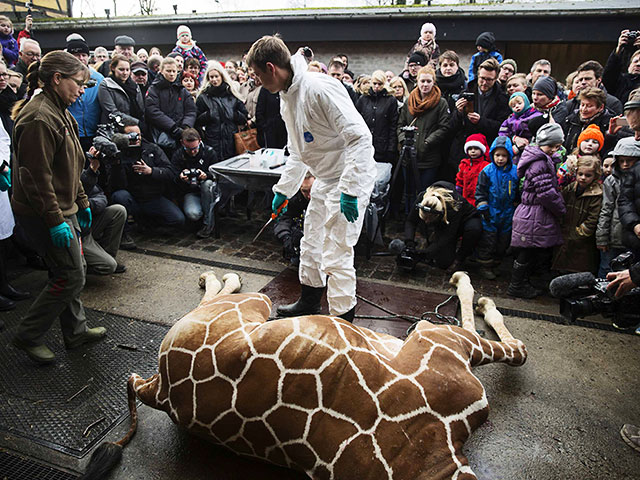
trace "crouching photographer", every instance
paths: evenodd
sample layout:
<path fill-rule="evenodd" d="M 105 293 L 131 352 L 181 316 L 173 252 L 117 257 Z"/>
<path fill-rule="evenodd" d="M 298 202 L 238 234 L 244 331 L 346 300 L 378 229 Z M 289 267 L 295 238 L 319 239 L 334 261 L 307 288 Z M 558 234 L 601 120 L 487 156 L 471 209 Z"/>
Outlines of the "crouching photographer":
<path fill-rule="evenodd" d="M 198 238 L 208 238 L 213 230 L 215 218 L 214 211 L 216 205 L 220 199 L 220 193 L 213 175 L 209 170 L 209 166 L 219 161 L 219 156 L 212 147 L 204 145 L 198 131 L 192 128 L 187 128 L 181 133 L 181 148 L 177 149 L 172 156 L 171 163 L 178 172 L 177 181 L 179 191 L 184 194 L 183 209 L 185 217 L 194 222 L 201 220 L 203 224 L 196 234 Z"/>
<path fill-rule="evenodd" d="M 571 322 L 583 317 L 599 314 L 612 319 L 612 324 L 616 329 L 627 330 L 640 325 L 640 289 L 634 287 L 640 284 L 640 262 L 636 261 L 632 252 L 626 252 L 613 259 L 610 263 L 611 271 L 606 278 L 595 278 L 591 272 L 583 272 L 564 275 L 556 278 L 550 283 L 549 288 L 552 295 L 560 300 L 560 314 Z M 635 332 L 640 333 L 640 328 Z"/>
<path fill-rule="evenodd" d="M 412 270 L 418 262 L 429 262 L 442 269 L 456 270 L 460 268 L 467 257 L 471 254 L 478 243 L 482 234 L 482 224 L 480 215 L 474 207 L 456 191 L 454 185 L 448 182 L 438 181 L 418 195 L 419 202 L 409 215 L 405 223 L 405 241 L 393 241 L 389 249 L 394 253 L 398 253 L 397 262 L 399 267 L 408 270 Z M 417 251 L 414 238 L 416 229 L 420 229 L 428 244 L 424 251 Z M 458 240 L 461 236 L 462 241 L 458 249 Z"/>
<path fill-rule="evenodd" d="M 113 160 L 110 173 L 111 203 L 123 205 L 126 209 L 128 215 L 132 215 L 137 221 L 149 221 L 155 225 L 173 228 L 182 228 L 186 219 L 182 212 L 165 194 L 169 194 L 171 188 L 178 173 L 159 146 L 140 138 L 140 128 L 132 119 L 124 118 L 121 130 L 125 135 L 121 144 L 118 136 L 114 138 L 116 144 L 121 151 L 119 156 Z M 129 240 L 125 225 L 123 240 Z"/>

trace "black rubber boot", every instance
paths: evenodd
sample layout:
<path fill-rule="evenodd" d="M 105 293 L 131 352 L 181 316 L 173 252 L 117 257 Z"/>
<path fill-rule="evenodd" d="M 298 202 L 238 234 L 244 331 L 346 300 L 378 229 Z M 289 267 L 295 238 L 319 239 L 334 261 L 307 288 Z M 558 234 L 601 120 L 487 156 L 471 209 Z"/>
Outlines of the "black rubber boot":
<path fill-rule="evenodd" d="M 0 295 L 0 311 L 7 311 L 16 308 L 16 306 L 15 302 L 10 299 Z"/>
<path fill-rule="evenodd" d="M 528 279 L 529 264 L 521 264 L 516 260 L 514 260 L 512 272 L 511 281 L 508 287 L 507 294 L 514 297 L 529 299 L 537 297 L 539 293 L 536 289 L 529 284 Z"/>
<path fill-rule="evenodd" d="M 348 322 L 353 323 L 353 321 L 355 317 L 355 305 L 352 309 L 340 315 L 338 315 L 338 317 L 343 319 Z"/>
<path fill-rule="evenodd" d="M 321 300 L 325 287 L 312 287 L 304 285 L 301 285 L 301 296 L 295 303 L 287 305 L 282 305 L 277 308 L 277 315 L 283 317 L 292 317 L 297 316 L 319 314 L 321 307 Z"/>

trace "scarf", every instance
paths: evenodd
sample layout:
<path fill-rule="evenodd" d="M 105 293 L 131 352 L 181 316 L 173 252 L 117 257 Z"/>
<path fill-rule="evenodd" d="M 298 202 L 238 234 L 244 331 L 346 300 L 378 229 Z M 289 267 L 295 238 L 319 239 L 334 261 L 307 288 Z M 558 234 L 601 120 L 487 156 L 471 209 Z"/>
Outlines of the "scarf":
<path fill-rule="evenodd" d="M 421 115 L 430 109 L 436 106 L 440 100 L 441 96 L 440 88 L 435 84 L 432 89 L 424 99 L 421 98 L 419 90 L 417 87 L 412 91 L 408 99 L 408 109 L 412 116 L 416 117 Z"/>
<path fill-rule="evenodd" d="M 436 72 L 436 82 L 437 86 L 441 89 L 445 96 L 451 93 L 458 93 L 464 89 L 466 81 L 466 77 L 463 70 L 459 67 L 458 70 L 454 75 L 447 77 L 443 76 L 439 68 Z"/>
<path fill-rule="evenodd" d="M 540 108 L 538 108 L 539 111 L 544 112 L 548 112 L 559 104 L 561 103 L 561 99 L 557 96 L 555 98 L 544 107 Z"/>
<path fill-rule="evenodd" d="M 205 91 L 206 94 L 211 96 L 214 97 L 222 97 L 227 95 L 229 91 L 229 86 L 225 83 L 220 84 L 222 85 L 217 86 L 209 85 Z"/>
<path fill-rule="evenodd" d="M 129 100 L 130 111 L 130 115 L 134 117 L 139 119 L 143 117 L 143 112 L 140 108 L 136 100 L 138 91 L 138 85 L 129 77 L 125 83 L 115 78 L 114 74 L 110 74 L 111 78 L 124 90 Z"/>
<path fill-rule="evenodd" d="M 178 39 L 176 43 L 176 45 L 186 51 L 190 50 L 195 47 L 196 47 L 196 41 L 192 39 L 191 39 L 189 43 L 182 43 L 180 39 Z"/>

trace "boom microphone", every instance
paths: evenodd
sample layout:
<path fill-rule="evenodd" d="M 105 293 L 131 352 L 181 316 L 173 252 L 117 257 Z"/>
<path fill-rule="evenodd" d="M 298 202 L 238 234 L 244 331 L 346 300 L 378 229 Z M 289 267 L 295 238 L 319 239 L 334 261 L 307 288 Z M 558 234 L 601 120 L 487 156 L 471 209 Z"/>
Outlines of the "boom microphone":
<path fill-rule="evenodd" d="M 574 273 L 561 276 L 554 279 L 550 282 L 549 288 L 551 295 L 557 298 L 565 298 L 571 296 L 579 288 L 585 286 L 591 286 L 595 283 L 595 278 L 593 274 L 589 272 L 581 272 L 579 273 Z"/>
<path fill-rule="evenodd" d="M 93 144 L 96 150 L 106 157 L 113 157 L 119 153 L 118 148 L 113 142 L 105 138 L 97 135 L 94 139 Z"/>
<path fill-rule="evenodd" d="M 388 251 L 392 254 L 397 255 L 401 254 L 402 252 L 406 247 L 406 245 L 404 241 L 400 239 L 395 239 L 390 242 L 390 243 L 388 247 Z"/>

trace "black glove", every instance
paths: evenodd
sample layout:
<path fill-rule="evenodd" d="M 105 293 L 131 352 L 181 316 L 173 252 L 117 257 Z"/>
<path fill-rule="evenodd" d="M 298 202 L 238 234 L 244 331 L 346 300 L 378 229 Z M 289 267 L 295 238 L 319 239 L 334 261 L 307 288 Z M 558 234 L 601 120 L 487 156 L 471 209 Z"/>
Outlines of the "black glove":
<path fill-rule="evenodd" d="M 283 241 L 283 257 L 288 260 L 296 256 L 296 252 L 293 244 L 293 240 L 291 236 L 287 236 Z"/>
<path fill-rule="evenodd" d="M 171 133 L 171 135 L 174 139 L 179 141 L 181 138 L 183 131 L 183 129 L 176 125 L 176 126 L 173 127 L 170 133 Z"/>

